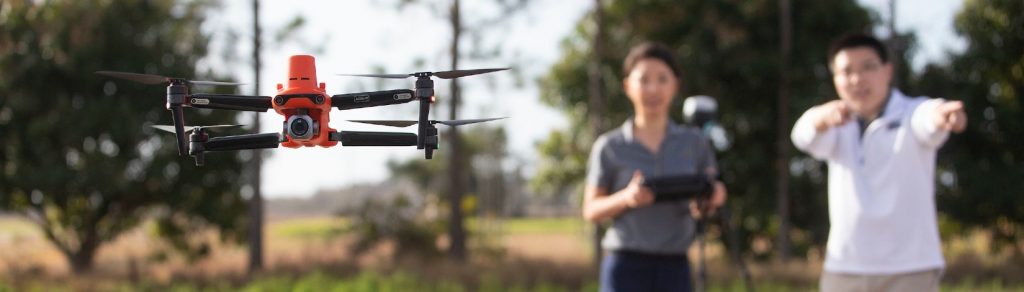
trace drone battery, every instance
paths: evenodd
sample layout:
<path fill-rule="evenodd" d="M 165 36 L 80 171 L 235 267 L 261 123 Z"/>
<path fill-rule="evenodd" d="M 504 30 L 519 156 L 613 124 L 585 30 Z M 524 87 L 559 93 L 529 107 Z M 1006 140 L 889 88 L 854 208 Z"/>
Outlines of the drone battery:
<path fill-rule="evenodd" d="M 655 194 L 655 203 L 668 202 L 672 202 L 681 200 L 690 199 L 700 196 L 708 195 L 712 192 L 713 187 L 708 177 L 703 175 L 681 175 L 677 176 L 671 176 L 646 179 L 642 185 L 648 188 Z"/>

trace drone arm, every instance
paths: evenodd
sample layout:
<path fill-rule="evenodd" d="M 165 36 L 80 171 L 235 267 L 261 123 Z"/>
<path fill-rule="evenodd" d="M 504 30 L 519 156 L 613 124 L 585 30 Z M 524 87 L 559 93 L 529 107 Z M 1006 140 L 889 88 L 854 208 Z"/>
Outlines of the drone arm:
<path fill-rule="evenodd" d="M 217 137 L 210 138 L 204 143 L 203 147 L 205 151 L 224 151 L 250 149 L 254 149 L 277 148 L 280 143 L 280 135 L 277 133 L 265 133 L 263 134 L 252 134 L 231 136 Z"/>
<path fill-rule="evenodd" d="M 335 95 L 331 97 L 331 104 L 340 110 L 344 110 L 369 107 L 406 103 L 414 100 L 414 91 L 407 89 L 401 89 L 397 90 L 391 90 L 368 92 L 341 94 Z"/>
<path fill-rule="evenodd" d="M 265 96 L 249 96 L 239 95 L 217 94 L 193 94 L 188 96 L 187 102 L 189 107 L 244 111 L 264 112 L 272 107 L 271 101 L 271 97 Z"/>
<path fill-rule="evenodd" d="M 417 146 L 417 138 L 416 134 L 399 132 L 376 132 L 354 131 L 342 131 L 340 132 L 332 132 L 330 135 L 330 140 L 335 141 L 340 141 L 343 146 Z"/>

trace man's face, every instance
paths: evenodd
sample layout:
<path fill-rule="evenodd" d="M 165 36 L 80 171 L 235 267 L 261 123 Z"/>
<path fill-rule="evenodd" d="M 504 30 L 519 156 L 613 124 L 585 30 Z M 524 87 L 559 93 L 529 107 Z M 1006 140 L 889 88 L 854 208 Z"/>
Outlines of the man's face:
<path fill-rule="evenodd" d="M 892 76 L 892 66 L 888 63 L 884 63 L 876 52 L 869 47 L 853 47 L 840 50 L 834 58 L 832 65 L 833 81 L 838 94 L 841 100 L 845 101 L 852 110 L 862 117 L 876 117 L 882 109 L 884 101 L 890 90 L 890 84 Z"/>

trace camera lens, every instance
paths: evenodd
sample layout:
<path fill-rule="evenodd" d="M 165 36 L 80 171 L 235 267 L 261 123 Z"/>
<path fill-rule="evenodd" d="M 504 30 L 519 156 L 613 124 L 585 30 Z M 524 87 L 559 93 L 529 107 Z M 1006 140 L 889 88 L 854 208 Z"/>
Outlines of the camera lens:
<path fill-rule="evenodd" d="M 308 122 L 304 119 L 296 119 L 291 122 L 290 129 L 291 133 L 296 136 L 305 136 L 309 130 L 309 126 Z"/>

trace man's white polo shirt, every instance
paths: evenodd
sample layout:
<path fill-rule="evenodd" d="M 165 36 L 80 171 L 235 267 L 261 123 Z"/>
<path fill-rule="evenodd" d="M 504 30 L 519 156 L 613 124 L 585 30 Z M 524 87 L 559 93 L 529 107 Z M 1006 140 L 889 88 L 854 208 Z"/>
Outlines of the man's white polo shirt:
<path fill-rule="evenodd" d="M 893 89 L 881 117 L 869 123 L 862 136 L 857 121 L 852 121 L 820 133 L 813 126 L 812 117 L 822 113 L 819 107 L 810 108 L 795 124 L 791 137 L 795 146 L 814 157 L 828 162 L 828 202 L 831 227 L 828 240 L 824 268 L 826 272 L 872 275 L 901 273 L 940 268 L 944 266 L 937 224 L 934 196 L 936 153 L 950 133 L 936 128 L 932 120 L 934 109 L 941 103 L 942 99 L 910 98 Z"/>

